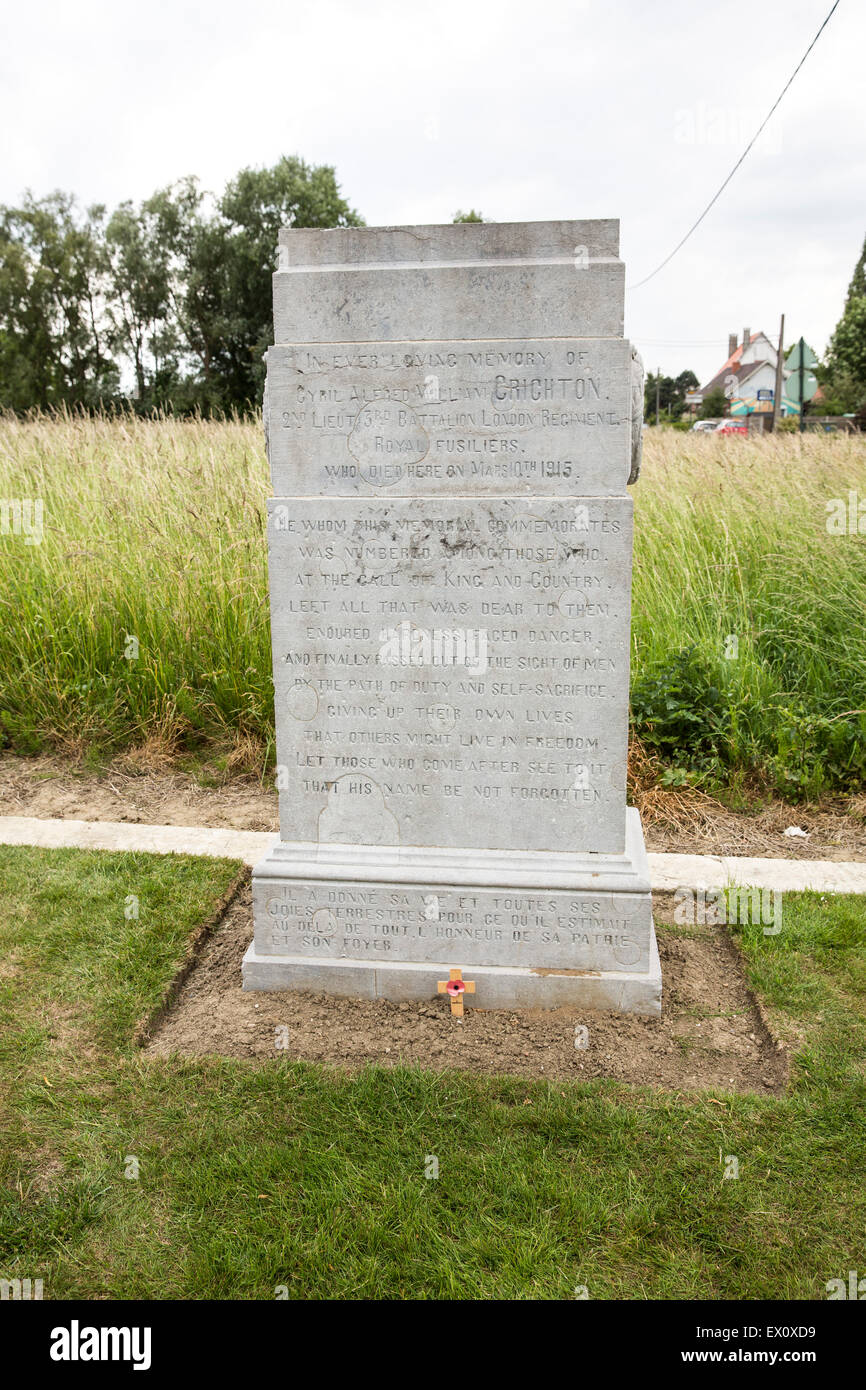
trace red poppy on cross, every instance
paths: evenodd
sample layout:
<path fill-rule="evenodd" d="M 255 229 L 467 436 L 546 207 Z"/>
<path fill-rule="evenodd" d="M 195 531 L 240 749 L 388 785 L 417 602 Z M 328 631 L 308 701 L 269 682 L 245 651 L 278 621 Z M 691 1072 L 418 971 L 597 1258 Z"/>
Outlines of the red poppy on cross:
<path fill-rule="evenodd" d="M 464 993 L 475 993 L 475 982 L 464 981 L 462 977 L 462 969 L 454 968 L 449 971 L 449 981 L 437 981 L 438 994 L 447 993 L 450 998 L 452 1016 L 462 1017 L 464 1012 L 463 999 Z"/>

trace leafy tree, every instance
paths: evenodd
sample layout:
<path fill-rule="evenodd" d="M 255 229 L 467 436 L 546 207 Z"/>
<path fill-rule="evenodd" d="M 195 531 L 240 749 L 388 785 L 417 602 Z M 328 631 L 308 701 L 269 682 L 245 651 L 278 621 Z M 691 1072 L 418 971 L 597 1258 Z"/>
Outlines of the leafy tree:
<path fill-rule="evenodd" d="M 698 409 L 697 419 L 713 419 L 723 417 L 727 414 L 729 403 L 723 388 L 719 387 L 708 393 Z"/>
<path fill-rule="evenodd" d="M 699 385 L 699 379 L 692 371 L 687 369 L 679 374 L 675 379 L 672 395 L 672 406 L 674 414 L 678 418 L 682 413 L 685 407 L 685 399 L 686 393 L 697 389 Z"/>
<path fill-rule="evenodd" d="M 854 411 L 866 406 L 866 239 L 850 283 L 843 312 L 830 342 L 827 365 L 833 394 L 839 398 L 847 410 Z"/>
<path fill-rule="evenodd" d="M 177 376 L 179 341 L 172 314 L 172 246 L 165 234 L 165 216 L 160 194 L 136 208 L 130 201 L 122 203 L 109 219 L 105 232 L 113 293 L 108 308 L 112 347 L 131 359 L 135 376 L 135 394 L 141 408 L 160 404 Z"/>
<path fill-rule="evenodd" d="M 38 202 L 28 195 L 19 209 L 0 208 L 0 405 L 19 411 L 68 403 L 92 406 L 119 397 L 119 361 L 124 361 L 134 381 L 133 395 L 138 409 L 213 410 L 247 409 L 261 397 L 264 351 L 272 339 L 272 277 L 280 228 L 364 225 L 341 196 L 332 166 L 310 166 L 294 157 L 281 159 L 272 169 L 242 169 L 217 200 L 204 194 L 193 177 L 158 191 L 139 205 L 125 201 L 107 218 L 103 206 L 79 214 L 72 196 L 60 192 Z"/>
<path fill-rule="evenodd" d="M 192 258 L 186 326 L 190 336 L 190 320 L 195 321 L 202 346 L 202 369 L 221 380 L 223 405 L 244 408 L 260 398 L 264 374 L 263 354 L 273 338 L 272 281 L 279 230 L 286 227 L 340 227 L 365 225 L 340 195 L 334 169 L 329 166 L 310 167 L 297 157 L 283 157 L 272 169 L 244 169 L 230 182 L 218 204 L 218 217 L 197 240 Z"/>
<path fill-rule="evenodd" d="M 846 307 L 855 300 L 866 298 L 866 238 L 864 238 L 864 244 L 858 261 L 855 267 L 849 287 L 846 299 Z"/>
<path fill-rule="evenodd" d="M 108 269 L 103 236 L 105 209 L 97 205 L 80 214 L 71 195 L 57 192 L 39 201 L 27 193 L 20 208 L 0 208 L 0 406 L 21 411 L 35 406 L 47 408 L 65 404 L 94 404 L 114 398 L 118 389 L 118 372 L 109 354 L 104 311 Z"/>
<path fill-rule="evenodd" d="M 219 313 L 215 311 L 221 284 L 221 236 L 215 234 L 213 214 L 207 212 L 208 199 L 192 176 L 155 193 L 144 206 L 153 223 L 160 250 L 165 320 L 153 335 L 157 370 L 154 383 L 155 403 L 183 411 L 194 407 L 206 411 L 225 404 L 213 359 L 214 339 L 220 328 Z"/>
<path fill-rule="evenodd" d="M 675 378 L 648 373 L 645 383 L 645 393 L 644 414 L 648 421 L 654 421 L 656 408 L 656 384 L 658 381 L 658 393 L 659 409 L 670 419 L 679 419 L 685 407 L 685 394 L 699 385 L 698 379 L 692 371 L 686 369 Z"/>
<path fill-rule="evenodd" d="M 831 344 L 831 373 L 833 377 L 846 375 L 862 388 L 866 388 L 866 294 L 861 298 L 856 298 L 848 305 L 834 333 Z"/>
<path fill-rule="evenodd" d="M 485 220 L 481 214 L 473 209 L 471 209 L 467 212 L 457 211 L 452 220 L 453 224 L 466 223 L 481 223 Z"/>

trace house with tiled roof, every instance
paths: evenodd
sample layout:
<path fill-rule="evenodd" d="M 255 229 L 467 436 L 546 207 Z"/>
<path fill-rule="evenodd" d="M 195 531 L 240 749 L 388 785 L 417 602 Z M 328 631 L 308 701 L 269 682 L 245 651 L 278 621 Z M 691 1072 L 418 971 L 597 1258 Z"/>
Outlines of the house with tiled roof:
<path fill-rule="evenodd" d="M 729 335 L 727 360 L 716 374 L 701 390 L 704 400 L 710 391 L 721 389 L 730 397 L 730 415 L 744 415 L 754 413 L 772 413 L 778 355 L 776 347 L 763 331 L 753 334 L 747 327 L 743 332 L 743 341 L 738 344 L 736 333 Z"/>

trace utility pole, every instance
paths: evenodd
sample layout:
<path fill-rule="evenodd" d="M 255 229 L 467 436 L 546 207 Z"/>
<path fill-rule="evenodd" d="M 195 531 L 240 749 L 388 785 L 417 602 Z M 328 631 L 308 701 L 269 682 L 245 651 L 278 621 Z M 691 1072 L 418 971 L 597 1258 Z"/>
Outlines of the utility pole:
<path fill-rule="evenodd" d="M 800 354 L 799 369 L 799 384 L 800 388 L 799 393 L 800 402 L 799 421 L 799 430 L 801 434 L 805 429 L 804 413 L 805 404 L 804 395 L 805 355 L 805 343 L 802 337 L 799 341 Z"/>
<path fill-rule="evenodd" d="M 659 405 L 660 381 L 660 367 L 657 368 L 656 383 L 656 426 L 659 425 L 660 414 Z"/>
<path fill-rule="evenodd" d="M 776 369 L 773 414 L 773 430 L 775 431 L 778 421 L 781 417 L 783 382 L 783 357 L 785 317 L 782 313 L 780 323 L 777 364 Z"/>

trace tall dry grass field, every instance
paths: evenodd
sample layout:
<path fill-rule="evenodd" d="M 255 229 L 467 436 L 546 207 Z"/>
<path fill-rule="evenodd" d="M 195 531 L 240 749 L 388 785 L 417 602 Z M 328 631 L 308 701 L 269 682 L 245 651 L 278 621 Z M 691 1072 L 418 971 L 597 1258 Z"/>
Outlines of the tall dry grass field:
<path fill-rule="evenodd" d="M 747 438 L 666 432 L 645 434 L 645 466 L 636 491 L 632 707 L 635 730 L 670 761 L 717 782 L 754 776 L 789 794 L 813 794 L 860 785 L 866 776 L 866 436 L 809 433 Z M 857 532 L 856 505 L 864 497 L 863 536 Z"/>
<path fill-rule="evenodd" d="M 0 599 L 4 620 L 0 626 L 0 722 L 5 743 L 25 751 L 48 744 L 81 747 L 93 743 L 115 747 L 156 738 L 169 747 L 193 740 L 247 732 L 268 739 L 273 722 L 264 505 L 270 489 L 260 430 L 251 423 L 65 417 L 0 421 L 0 497 L 43 500 L 43 537 L 37 545 L 20 535 L 0 536 Z"/>
<path fill-rule="evenodd" d="M 46 418 L 0 419 L 0 742 L 24 753 L 47 747 L 116 749 L 158 739 L 167 749 L 253 738 L 267 752 L 273 744 L 265 527 L 269 483 L 260 428 L 253 422 Z M 866 534 L 828 532 L 828 503 L 865 487 L 866 440 L 861 436 L 784 435 L 746 439 L 647 431 L 643 474 L 636 490 L 632 688 L 635 731 L 672 766 L 672 775 L 711 784 L 752 777 L 797 793 L 861 784 L 866 778 L 866 642 Z"/>

